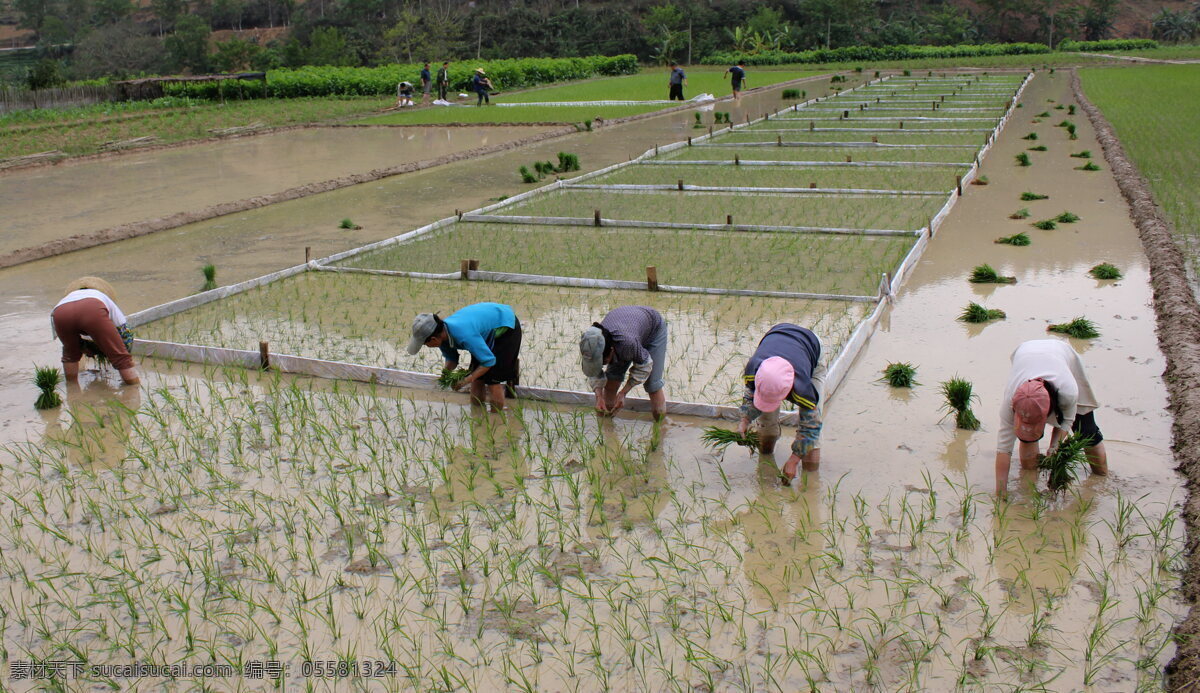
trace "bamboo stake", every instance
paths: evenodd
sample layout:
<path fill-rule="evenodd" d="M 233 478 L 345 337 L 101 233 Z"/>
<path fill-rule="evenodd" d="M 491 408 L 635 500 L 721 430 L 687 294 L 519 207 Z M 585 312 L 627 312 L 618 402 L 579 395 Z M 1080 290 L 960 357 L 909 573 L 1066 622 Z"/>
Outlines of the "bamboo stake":
<path fill-rule="evenodd" d="M 269 349 L 269 345 L 267 341 L 259 341 L 259 350 L 260 370 L 269 370 L 270 366 Z"/>
<path fill-rule="evenodd" d="M 311 246 L 305 246 L 305 265 L 309 264 L 311 261 Z"/>
<path fill-rule="evenodd" d="M 601 226 L 601 211 L 598 209 L 594 209 L 594 226 L 598 227 Z"/>
<path fill-rule="evenodd" d="M 652 291 L 658 291 L 658 287 L 657 270 L 655 266 L 646 266 L 647 290 Z"/>

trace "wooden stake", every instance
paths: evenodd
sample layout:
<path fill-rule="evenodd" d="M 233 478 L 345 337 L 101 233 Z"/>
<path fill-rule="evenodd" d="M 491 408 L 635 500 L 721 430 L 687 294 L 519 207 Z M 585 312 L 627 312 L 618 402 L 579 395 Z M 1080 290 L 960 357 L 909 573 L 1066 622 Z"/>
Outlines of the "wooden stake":
<path fill-rule="evenodd" d="M 477 271 L 480 267 L 480 261 L 477 259 L 469 259 L 468 269 L 472 271 Z"/>
<path fill-rule="evenodd" d="M 601 226 L 601 211 L 598 209 L 594 209 L 594 226 L 598 227 Z"/>
<path fill-rule="evenodd" d="M 878 144 L 878 137 L 876 136 L 872 136 L 872 143 Z"/>
<path fill-rule="evenodd" d="M 465 280 L 469 279 L 469 259 L 460 259 L 460 279 Z"/>
<path fill-rule="evenodd" d="M 708 133 L 710 137 L 711 138 L 713 134 L 713 127 L 710 125 L 708 129 Z"/>
<path fill-rule="evenodd" d="M 309 264 L 311 261 L 311 247 L 306 245 L 305 250 L 305 265 Z"/>
<path fill-rule="evenodd" d="M 845 160 L 846 160 L 847 163 L 851 163 L 852 161 L 852 156 L 848 155 L 847 155 Z"/>
<path fill-rule="evenodd" d="M 457 219 L 461 221 L 463 214 L 463 212 L 457 209 L 455 209 L 455 214 L 457 218 Z"/>
<path fill-rule="evenodd" d="M 689 136 L 687 138 L 687 146 L 692 146 L 692 138 L 693 137 Z"/>
<path fill-rule="evenodd" d="M 963 192 L 962 185 L 962 176 L 957 174 L 956 179 L 956 188 L 958 196 L 962 196 Z"/>
<path fill-rule="evenodd" d="M 260 341 L 259 344 L 260 369 L 264 371 L 270 369 L 269 346 L 267 341 Z"/>
<path fill-rule="evenodd" d="M 727 214 L 726 220 L 726 224 L 732 226 L 733 222 L 733 218 L 731 214 Z"/>
<path fill-rule="evenodd" d="M 816 189 L 817 187 L 817 183 L 815 182 L 810 182 L 809 188 L 812 189 Z"/>
<path fill-rule="evenodd" d="M 901 119 L 901 121 L 899 121 L 899 129 L 904 129 L 904 123 Z"/>
<path fill-rule="evenodd" d="M 814 131 L 815 129 L 815 122 L 810 120 L 809 124 L 810 128 L 810 132 Z"/>
<path fill-rule="evenodd" d="M 739 155 L 735 153 L 734 162 L 735 166 L 740 164 L 740 159 Z"/>
<path fill-rule="evenodd" d="M 658 286 L 657 271 L 655 266 L 647 266 L 646 270 L 647 290 L 652 291 L 658 291 L 659 287 Z"/>
<path fill-rule="evenodd" d="M 843 110 L 843 118 L 849 118 L 849 110 Z"/>
<path fill-rule="evenodd" d="M 777 135 L 777 146 L 781 147 L 783 143 L 782 141 L 782 137 L 781 135 Z"/>
<path fill-rule="evenodd" d="M 684 190 L 684 184 L 683 179 L 678 179 L 677 184 L 679 192 Z"/>

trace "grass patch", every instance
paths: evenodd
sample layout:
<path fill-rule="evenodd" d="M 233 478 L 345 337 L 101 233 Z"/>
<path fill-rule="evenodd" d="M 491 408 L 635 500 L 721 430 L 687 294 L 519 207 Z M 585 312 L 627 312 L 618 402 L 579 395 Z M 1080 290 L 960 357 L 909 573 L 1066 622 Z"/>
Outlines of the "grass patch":
<path fill-rule="evenodd" d="M 1027 218 L 1031 216 L 1031 211 L 1027 208 L 1023 208 L 1009 215 L 1009 219 L 1021 220 Z"/>
<path fill-rule="evenodd" d="M 970 382 L 957 376 L 940 384 L 940 392 L 944 399 L 943 410 L 954 413 L 956 427 L 965 430 L 976 430 L 980 429 L 980 423 L 971 409 L 971 402 L 977 399 L 973 393 L 973 387 Z"/>
<path fill-rule="evenodd" d="M 908 362 L 893 362 L 888 364 L 882 372 L 883 376 L 882 380 L 888 383 L 891 387 L 902 388 L 910 388 L 917 384 L 915 380 L 916 367 Z"/>
<path fill-rule="evenodd" d="M 1020 199 L 1023 201 L 1031 201 L 1044 200 L 1049 199 L 1049 195 L 1042 194 L 1026 191 L 1021 194 Z"/>
<path fill-rule="evenodd" d="M 1118 280 L 1123 276 L 1118 267 L 1106 262 L 1097 265 L 1089 270 L 1089 274 L 1094 278 L 1098 280 Z"/>
<path fill-rule="evenodd" d="M 1027 167 L 1032 165 L 1032 160 L 1026 152 L 1021 152 L 1014 157 L 1018 165 L 1023 167 Z"/>
<path fill-rule="evenodd" d="M 999 275 L 994 268 L 987 264 L 982 264 L 974 268 L 969 277 L 970 283 L 988 283 L 1013 284 L 1017 281 L 1015 277 Z"/>
<path fill-rule="evenodd" d="M 1101 336 L 1094 322 L 1084 317 L 1077 317 L 1070 321 L 1065 323 L 1052 324 L 1047 327 L 1047 331 L 1061 334 L 1065 334 L 1071 337 L 1079 339 L 1091 339 Z"/>
<path fill-rule="evenodd" d="M 994 242 L 998 244 L 1004 244 L 1014 246 L 1028 246 L 1032 243 L 1030 238 L 1026 233 L 1022 232 L 1009 236 L 1007 236 L 996 239 Z"/>
<path fill-rule="evenodd" d="M 1053 219 L 1048 219 L 1035 222 L 1031 225 L 1041 230 L 1053 230 L 1057 228 L 1057 222 Z"/>
<path fill-rule="evenodd" d="M 997 309 L 989 309 L 980 304 L 971 301 L 964 309 L 957 320 L 969 323 L 984 323 L 992 321 L 1005 319 L 1006 315 L 1004 311 Z"/>
<path fill-rule="evenodd" d="M 1099 171 L 1102 169 L 1093 161 L 1089 161 L 1082 166 L 1076 168 L 1075 170 L 1089 171 L 1093 172 L 1095 171 Z"/>
<path fill-rule="evenodd" d="M 1069 211 L 1065 211 L 1053 218 L 1055 222 L 1062 223 L 1074 223 L 1080 220 L 1079 216 Z"/>

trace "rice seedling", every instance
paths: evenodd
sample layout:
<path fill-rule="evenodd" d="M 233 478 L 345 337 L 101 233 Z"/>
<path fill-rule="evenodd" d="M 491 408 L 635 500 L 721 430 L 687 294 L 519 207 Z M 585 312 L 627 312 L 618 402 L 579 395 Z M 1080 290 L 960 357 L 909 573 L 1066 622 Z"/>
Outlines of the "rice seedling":
<path fill-rule="evenodd" d="M 1011 276 L 1000 276 L 995 269 L 988 264 L 982 264 L 974 268 L 968 278 L 971 283 L 986 283 L 1009 284 L 1016 283 L 1016 278 Z"/>
<path fill-rule="evenodd" d="M 1056 127 L 1067 128 L 1071 127 L 1074 124 L 1068 120 L 1064 120 L 1056 125 Z"/>
<path fill-rule="evenodd" d="M 535 174 L 531 172 L 527 166 L 521 165 L 518 170 L 523 183 L 530 184 L 537 183 L 539 179 Z"/>
<path fill-rule="evenodd" d="M 1097 280 L 1116 280 L 1122 278 L 1122 274 L 1118 267 L 1106 262 L 1097 265 L 1089 270 L 1089 274 Z"/>
<path fill-rule="evenodd" d="M 883 376 L 882 380 L 888 383 L 891 387 L 904 388 L 910 388 L 917 384 L 915 380 L 916 367 L 908 362 L 893 362 L 888 364 L 882 372 Z"/>
<path fill-rule="evenodd" d="M 467 368 L 460 368 L 455 370 L 443 369 L 437 379 L 437 383 L 438 387 L 444 390 L 452 390 L 464 379 L 471 373 Z"/>
<path fill-rule="evenodd" d="M 1031 239 L 1025 232 L 1015 234 L 999 238 L 994 241 L 995 243 L 1016 246 L 1027 246 L 1031 244 Z"/>
<path fill-rule="evenodd" d="M 217 288 L 217 284 L 215 279 L 216 271 L 214 264 L 207 264 L 202 267 L 202 275 L 204 278 L 204 282 L 201 288 L 201 291 L 208 291 Z"/>
<path fill-rule="evenodd" d="M 580 170 L 580 164 L 578 156 L 573 153 L 559 152 L 557 155 L 559 163 L 557 170 L 559 172 L 568 172 Z"/>
<path fill-rule="evenodd" d="M 1092 156 L 1091 150 L 1082 150 L 1082 151 L 1070 154 L 1071 157 L 1076 158 L 1090 159 Z"/>
<path fill-rule="evenodd" d="M 1073 433 L 1060 440 L 1057 446 L 1046 455 L 1039 458 L 1038 463 L 1038 469 L 1047 473 L 1047 484 L 1050 492 L 1061 492 L 1072 482 L 1078 479 L 1080 470 L 1087 462 L 1086 448 L 1090 445 L 1091 440 L 1082 433 Z"/>
<path fill-rule="evenodd" d="M 345 230 L 354 230 L 362 228 L 357 225 L 349 218 L 343 218 L 339 224 L 339 228 Z"/>
<path fill-rule="evenodd" d="M 1059 104 L 1054 107 L 1055 110 L 1064 110 L 1065 106 L 1063 104 Z"/>
<path fill-rule="evenodd" d="M 1077 128 L 1074 123 L 1070 123 L 1066 127 L 1070 140 L 1078 140 L 1077 132 Z"/>
<path fill-rule="evenodd" d="M 553 163 L 548 161 L 539 161 L 534 163 L 534 169 L 540 179 L 555 172 L 555 168 Z"/>
<path fill-rule="evenodd" d="M 785 100 L 799 100 L 801 97 L 801 93 L 799 89 L 789 88 L 782 90 L 781 94 L 781 98 Z"/>
<path fill-rule="evenodd" d="M 1102 169 L 1094 162 L 1089 160 L 1087 163 L 1082 166 L 1076 168 L 1075 170 L 1090 171 L 1099 171 Z"/>
<path fill-rule="evenodd" d="M 1020 199 L 1023 201 L 1033 201 L 1049 199 L 1049 195 L 1042 194 L 1026 191 L 1021 194 Z"/>
<path fill-rule="evenodd" d="M 702 114 L 699 112 L 694 112 L 694 120 L 693 129 L 702 129 L 706 127 L 702 120 Z"/>
<path fill-rule="evenodd" d="M 953 412 L 955 416 L 955 424 L 957 428 L 965 430 L 976 430 L 980 429 L 980 423 L 971 409 L 971 402 L 976 399 L 973 393 L 973 387 L 970 382 L 957 376 L 942 382 L 939 390 L 945 400 L 943 407 L 948 413 Z"/>
<path fill-rule="evenodd" d="M 1057 228 L 1057 222 L 1053 219 L 1047 219 L 1034 222 L 1031 225 L 1041 230 L 1053 230 Z"/>
<path fill-rule="evenodd" d="M 1054 221 L 1061 223 L 1074 223 L 1080 220 L 1079 216 L 1069 211 L 1065 211 L 1054 217 Z"/>
<path fill-rule="evenodd" d="M 1035 141 L 1039 139 L 1038 133 L 1034 132 L 1030 132 L 1025 136 L 1020 139 L 1031 141 Z"/>
<path fill-rule="evenodd" d="M 1025 219 L 1031 216 L 1031 211 L 1027 208 L 1023 208 L 1009 215 L 1009 218 L 1018 220 Z"/>
<path fill-rule="evenodd" d="M 1045 111 L 1034 117 L 1041 118 L 1047 118 L 1051 116 L 1051 114 L 1049 111 Z"/>
<path fill-rule="evenodd" d="M 35 403 L 35 408 L 41 410 L 55 408 L 61 406 L 61 397 L 56 390 L 61 380 L 61 371 L 56 367 L 35 367 L 34 384 L 40 391 Z"/>
<path fill-rule="evenodd" d="M 997 309 L 989 309 L 975 302 L 970 302 L 959 316 L 958 320 L 969 323 L 983 323 L 992 321 L 1005 319 L 1006 315 L 1004 311 Z"/>
<path fill-rule="evenodd" d="M 1024 152 L 1022 152 L 1015 155 L 1015 159 L 1018 165 L 1023 167 L 1027 167 L 1032 165 L 1032 161 L 1028 154 Z"/>
<path fill-rule="evenodd" d="M 1027 151 L 1031 151 L 1042 152 L 1048 151 L 1048 147 L 1044 145 L 1038 145 L 1033 147 L 1029 147 Z"/>
<path fill-rule="evenodd" d="M 757 431 L 750 430 L 743 434 L 735 431 L 715 426 L 709 426 L 704 429 L 701 439 L 707 446 L 721 451 L 731 445 L 736 445 L 753 449 L 757 449 L 760 443 L 760 437 Z"/>
<path fill-rule="evenodd" d="M 1068 114 L 1071 115 L 1075 115 L 1076 111 L 1076 105 L 1072 104 L 1068 106 Z"/>
<path fill-rule="evenodd" d="M 1079 339 L 1091 339 L 1101 336 L 1095 323 L 1084 317 L 1077 317 L 1070 321 L 1065 323 L 1052 324 L 1047 327 L 1047 331 L 1056 333 L 1065 334 L 1071 337 Z"/>

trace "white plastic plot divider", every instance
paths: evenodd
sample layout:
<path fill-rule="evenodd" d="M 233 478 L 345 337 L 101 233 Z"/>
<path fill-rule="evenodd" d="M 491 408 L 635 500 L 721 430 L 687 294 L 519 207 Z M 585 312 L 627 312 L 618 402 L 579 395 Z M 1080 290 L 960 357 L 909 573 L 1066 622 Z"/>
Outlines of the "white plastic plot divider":
<path fill-rule="evenodd" d="M 572 226 L 660 229 L 751 232 L 834 234 L 876 236 L 917 236 L 921 234 L 920 230 L 870 229 L 831 227 L 751 225 L 745 224 L 714 224 L 613 219 L 602 217 L 598 226 L 595 217 L 542 217 L 507 215 L 464 215 L 461 222 L 498 223 L 521 225 Z"/>
<path fill-rule="evenodd" d="M 799 118 L 787 118 L 788 121 L 798 121 L 797 129 L 803 130 L 803 122 L 843 122 L 852 121 L 856 122 L 875 121 L 896 122 L 898 118 L 881 116 L 868 116 L 860 115 L 870 111 L 853 111 L 849 117 L 815 116 L 809 116 L 803 119 Z M 999 117 L 955 117 L 945 118 L 922 116 L 904 117 L 904 122 L 941 122 L 960 123 L 969 121 L 990 122 L 995 122 Z"/>
<path fill-rule="evenodd" d="M 784 140 L 780 142 L 757 141 L 751 142 L 714 142 L 696 143 L 696 147 L 719 148 L 770 147 L 848 148 L 910 149 L 968 149 L 975 150 L 979 147 L 975 144 L 890 144 L 861 141 L 814 142 L 808 141 L 792 141 Z"/>
<path fill-rule="evenodd" d="M 648 289 L 646 281 L 619 280 L 476 270 L 468 270 L 466 280 L 549 286 L 644 291 Z M 658 284 L 658 292 L 670 293 L 757 297 L 808 300 L 828 300 L 850 302 L 875 302 L 879 296 L 846 295 L 817 293 L 768 291 L 711 287 L 699 287 Z M 322 265 L 313 269 L 326 272 L 440 280 L 462 281 L 462 272 L 444 273 L 430 273 L 399 270 L 386 270 L 349 267 L 331 267 Z"/>
<path fill-rule="evenodd" d="M 775 128 L 756 128 L 751 132 L 776 134 L 789 133 L 798 131 L 805 132 L 842 132 L 889 133 L 922 134 L 971 133 L 985 133 L 994 132 L 993 128 L 857 128 L 853 127 L 839 128 L 831 128 L 817 127 L 806 129 L 787 128 L 783 129 Z"/>
<path fill-rule="evenodd" d="M 892 197 L 915 196 L 944 196 L 946 191 L 928 191 L 832 188 L 757 187 L 715 186 L 648 184 L 578 184 L 568 183 L 563 186 L 568 189 L 593 190 L 617 190 L 634 191 L 638 190 L 657 191 L 680 191 L 725 192 L 805 194 L 820 195 L 874 196 Z"/>
<path fill-rule="evenodd" d="M 836 391 L 877 326 L 889 301 L 880 301 L 874 310 L 855 330 L 835 360 L 828 368 L 826 380 L 826 391 L 831 393 Z M 946 203 L 924 231 L 922 238 L 912 248 L 892 278 L 889 287 L 889 297 L 896 294 L 923 254 L 929 242 L 950 212 L 959 198 L 956 193 L 952 193 Z M 1009 120 L 1022 93 L 1033 77 L 1033 73 L 1028 73 L 1012 97 L 1008 110 L 997 125 L 993 136 L 980 152 L 978 159 L 981 161 Z M 974 164 L 963 179 L 963 185 L 967 184 L 978 175 L 978 164 Z"/>
<path fill-rule="evenodd" d="M 281 354 L 269 353 L 271 368 L 286 373 L 330 379 L 350 380 L 390 386 L 433 391 L 438 389 L 436 376 L 426 373 Z M 140 355 L 186 362 L 239 367 L 252 369 L 260 367 L 260 351 L 253 351 L 139 339 L 134 341 L 134 352 Z M 594 402 L 594 394 L 580 391 L 518 386 L 515 393 L 519 399 L 539 401 L 576 406 L 588 406 Z M 739 407 L 669 400 L 665 404 L 667 414 L 704 418 L 737 420 L 740 416 Z M 651 412 L 649 399 L 627 396 L 624 409 L 637 412 Z M 781 416 L 784 425 L 795 425 L 798 421 L 795 413 Z"/>
<path fill-rule="evenodd" d="M 882 161 L 862 162 L 826 161 L 760 160 L 741 159 L 737 160 L 645 160 L 636 163 L 641 166 L 673 166 L 677 167 L 696 166 L 742 166 L 818 168 L 888 168 L 911 167 L 964 168 L 971 166 L 972 162 L 936 162 L 914 161 Z"/>

